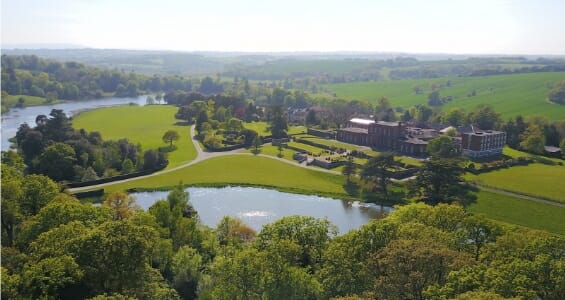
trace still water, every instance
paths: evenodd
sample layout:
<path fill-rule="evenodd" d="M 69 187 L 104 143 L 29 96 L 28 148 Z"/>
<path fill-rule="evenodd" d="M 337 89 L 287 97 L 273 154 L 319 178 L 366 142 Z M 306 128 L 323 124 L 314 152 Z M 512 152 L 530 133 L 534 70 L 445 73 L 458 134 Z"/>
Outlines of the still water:
<path fill-rule="evenodd" d="M 369 222 L 370 219 L 381 218 L 384 213 L 391 211 L 391 207 L 382 207 L 378 205 L 346 201 L 316 196 L 285 193 L 274 190 L 246 187 L 226 187 L 224 188 L 186 188 L 190 195 L 190 202 L 197 211 L 202 222 L 206 225 L 214 227 L 218 224 L 222 217 L 227 215 L 239 218 L 256 231 L 260 231 L 263 225 L 271 223 L 285 216 L 297 215 L 310 216 L 318 218 L 326 218 L 338 227 L 340 235 Z M 168 192 L 141 192 L 132 194 L 136 199 L 137 204 L 146 210 L 156 201 L 160 199 L 166 199 Z"/>
<path fill-rule="evenodd" d="M 52 109 L 62 109 L 69 117 L 81 111 L 91 109 L 110 106 L 122 105 L 130 103 L 134 103 L 140 105 L 144 105 L 146 102 L 147 95 L 137 96 L 139 97 L 127 98 L 118 98 L 114 97 L 99 99 L 75 101 L 71 101 L 57 104 L 36 106 L 21 108 L 13 108 L 8 112 L 1 115 L 1 150 L 8 150 L 10 147 L 9 139 L 14 137 L 20 125 L 27 122 L 30 127 L 35 127 L 35 120 L 38 114 L 49 115 Z"/>

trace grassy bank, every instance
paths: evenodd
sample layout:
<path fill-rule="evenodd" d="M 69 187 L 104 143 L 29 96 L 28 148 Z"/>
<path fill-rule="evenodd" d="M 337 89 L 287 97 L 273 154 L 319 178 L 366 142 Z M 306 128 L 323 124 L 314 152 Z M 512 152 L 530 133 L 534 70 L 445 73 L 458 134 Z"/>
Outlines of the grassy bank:
<path fill-rule="evenodd" d="M 565 185 L 563 181 L 565 177 L 565 166 L 555 165 L 547 165 L 538 163 L 534 163 L 527 166 L 517 166 L 506 169 L 502 169 L 477 175 L 470 174 L 466 174 L 464 178 L 477 184 L 528 195 L 546 198 L 561 202 L 565 202 Z"/>
<path fill-rule="evenodd" d="M 546 230 L 555 233 L 565 235 L 565 209 L 552 205 L 495 193 L 484 191 L 480 191 L 478 195 L 478 199 L 476 203 L 469 206 L 468 210 L 473 213 L 478 213 L 483 214 L 489 218 L 508 223 L 515 224 L 531 228 Z"/>
<path fill-rule="evenodd" d="M 125 190 L 131 188 L 154 188 L 174 186 L 182 180 L 185 184 L 194 185 L 211 185 L 216 184 L 229 185 L 250 185 L 276 188 L 285 191 L 290 191 L 308 194 L 317 194 L 342 198 L 349 198 L 342 187 L 344 180 L 342 176 L 309 170 L 293 166 L 276 160 L 263 157 L 248 155 L 232 155 L 209 159 L 182 169 L 148 178 L 135 180 L 106 187 L 106 191 Z"/>
<path fill-rule="evenodd" d="M 173 143 L 178 147 L 175 151 L 168 153 L 169 164 L 168 168 L 170 168 L 192 160 L 196 157 L 196 151 L 190 137 L 190 127 L 175 125 L 177 120 L 174 118 L 177 108 L 172 106 L 158 105 L 150 106 L 122 106 L 103 108 L 84 112 L 75 117 L 73 121 L 73 127 L 77 129 L 83 128 L 89 131 L 99 131 L 104 139 L 116 139 L 127 138 L 134 143 L 140 143 L 144 151 L 150 149 L 155 149 L 168 146 L 162 140 L 163 134 L 168 130 L 174 130 L 179 133 L 180 139 Z"/>

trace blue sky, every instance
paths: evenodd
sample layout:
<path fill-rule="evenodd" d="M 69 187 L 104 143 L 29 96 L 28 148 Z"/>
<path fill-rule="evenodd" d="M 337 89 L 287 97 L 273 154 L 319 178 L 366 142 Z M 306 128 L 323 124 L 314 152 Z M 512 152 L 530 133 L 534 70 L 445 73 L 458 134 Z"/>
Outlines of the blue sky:
<path fill-rule="evenodd" d="M 423 53 L 532 54 L 565 54 L 565 1 L 561 0 L 475 0 L 471 1 L 453 0 L 390 1 L 370 0 L 317 1 L 299 0 L 272 1 L 264 0 L 185 1 L 161 0 L 157 1 L 131 0 L 2 0 L 2 45 L 25 44 L 75 44 L 88 47 L 103 48 L 233 51 L 390 51 Z"/>

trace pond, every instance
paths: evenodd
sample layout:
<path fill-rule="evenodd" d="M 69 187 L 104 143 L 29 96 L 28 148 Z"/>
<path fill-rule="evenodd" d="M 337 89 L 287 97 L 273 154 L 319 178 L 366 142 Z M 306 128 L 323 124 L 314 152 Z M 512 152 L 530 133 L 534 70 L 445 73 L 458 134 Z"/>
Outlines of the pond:
<path fill-rule="evenodd" d="M 27 122 L 30 127 L 34 127 L 37 115 L 49 115 L 52 109 L 62 109 L 69 117 L 81 111 L 91 109 L 110 106 L 123 105 L 130 103 L 134 103 L 140 105 L 145 105 L 146 101 L 147 95 L 143 95 L 138 97 L 126 98 L 121 98 L 113 97 L 98 99 L 75 101 L 71 101 L 49 105 L 33 106 L 22 108 L 12 108 L 6 113 L 1 115 L 1 150 L 8 150 L 10 147 L 9 139 L 15 136 L 20 125 Z"/>
<path fill-rule="evenodd" d="M 197 211 L 202 223 L 208 226 L 216 227 L 222 217 L 227 215 L 239 218 L 259 233 L 263 226 L 286 216 L 297 215 L 310 216 L 318 218 L 326 218 L 338 227 L 340 235 L 357 228 L 375 218 L 382 218 L 384 214 L 391 211 L 391 207 L 372 204 L 339 200 L 316 196 L 285 193 L 274 190 L 248 187 L 202 188 L 191 187 L 186 189 L 190 195 L 190 202 Z M 146 210 L 156 201 L 160 199 L 166 199 L 168 192 L 140 192 L 130 194 L 135 197 L 137 204 Z"/>

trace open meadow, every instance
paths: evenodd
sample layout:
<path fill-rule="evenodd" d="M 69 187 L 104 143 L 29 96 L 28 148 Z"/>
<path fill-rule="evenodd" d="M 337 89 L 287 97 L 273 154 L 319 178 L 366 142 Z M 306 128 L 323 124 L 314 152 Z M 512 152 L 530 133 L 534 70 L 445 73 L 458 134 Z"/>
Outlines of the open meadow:
<path fill-rule="evenodd" d="M 494 188 L 532 196 L 545 198 L 565 203 L 565 186 L 564 182 L 565 174 L 565 166 L 555 165 L 547 165 L 538 163 L 534 163 L 527 166 L 515 166 L 510 168 L 497 170 L 477 175 L 469 174 L 464 175 L 466 179 L 479 185 L 483 185 Z"/>
<path fill-rule="evenodd" d="M 427 98 L 433 84 L 444 86 L 439 89 L 440 96 L 452 96 L 453 100 L 443 106 L 444 111 L 458 106 L 468 112 L 473 110 L 478 105 L 482 103 L 491 104 L 504 120 L 520 114 L 525 116 L 534 115 L 542 115 L 551 120 L 560 120 L 565 118 L 565 106 L 551 103 L 547 99 L 548 92 L 556 82 L 565 80 L 565 72 L 550 72 L 546 73 L 534 73 L 469 77 L 434 78 L 430 79 L 397 80 L 335 84 L 325 85 L 339 97 L 347 99 L 361 99 L 375 103 L 378 99 L 384 96 L 390 100 L 393 107 L 399 107 L 408 108 L 414 105 L 427 103 Z M 421 94 L 414 93 L 413 88 L 419 86 L 424 90 Z M 467 97 L 472 91 L 476 91 L 476 96 Z M 445 86 L 447 81 L 451 81 L 451 86 Z"/>
<path fill-rule="evenodd" d="M 151 149 L 156 149 L 167 146 L 162 139 L 163 134 L 168 130 L 174 130 L 179 133 L 180 139 L 172 144 L 177 145 L 177 149 L 168 153 L 169 164 L 167 168 L 170 168 L 192 160 L 196 157 L 196 151 L 190 137 L 190 127 L 175 125 L 176 120 L 174 116 L 177 110 L 175 106 L 159 105 L 152 105 L 148 106 L 119 106 L 99 109 L 88 111 L 81 113 L 73 119 L 73 128 L 78 129 L 83 128 L 88 131 L 99 131 L 104 139 L 117 139 L 126 138 L 135 144 L 140 143 L 144 151 Z"/>
<path fill-rule="evenodd" d="M 251 185 L 268 187 L 282 190 L 307 194 L 316 194 L 332 196 L 343 198 L 349 198 L 343 188 L 344 179 L 342 176 L 300 168 L 277 160 L 253 155 L 232 155 L 213 158 L 200 162 L 191 166 L 156 176 L 134 180 L 120 184 L 110 185 L 105 188 L 107 192 L 132 188 L 153 188 L 172 187 L 182 181 L 186 184 L 193 185 Z"/>
<path fill-rule="evenodd" d="M 477 202 L 469 206 L 468 210 L 473 213 L 483 214 L 492 219 L 512 224 L 515 224 L 531 228 L 546 230 L 563 235 L 565 235 L 565 208 L 559 207 L 549 204 L 541 203 L 486 191 L 479 191 Z"/>

